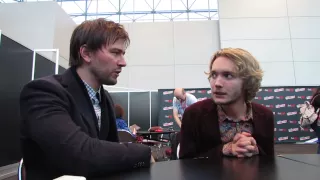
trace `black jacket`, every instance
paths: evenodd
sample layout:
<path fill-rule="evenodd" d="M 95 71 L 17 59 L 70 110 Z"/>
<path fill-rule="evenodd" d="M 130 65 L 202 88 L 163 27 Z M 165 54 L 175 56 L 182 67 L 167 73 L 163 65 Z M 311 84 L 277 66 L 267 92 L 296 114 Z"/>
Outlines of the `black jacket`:
<path fill-rule="evenodd" d="M 23 156 L 26 169 L 27 179 L 52 179 L 64 175 L 76 175 L 90 177 L 141 167 L 146 167 L 150 166 L 150 162 L 151 152 L 149 147 L 139 144 L 120 144 L 118 138 L 112 99 L 108 93 L 101 87 L 101 130 L 98 131 L 97 119 L 86 89 L 82 81 L 76 72 L 75 68 L 69 68 L 64 74 L 45 77 L 33 81 L 27 84 L 22 90 L 20 99 L 21 125 L 21 139 Z"/>

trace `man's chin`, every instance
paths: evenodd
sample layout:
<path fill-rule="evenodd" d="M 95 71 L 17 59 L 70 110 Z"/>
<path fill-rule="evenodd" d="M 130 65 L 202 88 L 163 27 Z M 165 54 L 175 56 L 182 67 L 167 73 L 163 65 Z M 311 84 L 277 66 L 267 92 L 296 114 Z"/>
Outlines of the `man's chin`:
<path fill-rule="evenodd" d="M 213 101 L 216 103 L 214 104 L 221 105 L 226 105 L 228 103 L 217 101 Z"/>
<path fill-rule="evenodd" d="M 228 105 L 232 103 L 230 101 L 222 100 L 213 99 L 213 102 L 214 100 L 215 104 L 220 105 Z"/>
<path fill-rule="evenodd" d="M 117 79 L 110 79 L 106 81 L 102 84 L 112 86 L 117 84 Z"/>

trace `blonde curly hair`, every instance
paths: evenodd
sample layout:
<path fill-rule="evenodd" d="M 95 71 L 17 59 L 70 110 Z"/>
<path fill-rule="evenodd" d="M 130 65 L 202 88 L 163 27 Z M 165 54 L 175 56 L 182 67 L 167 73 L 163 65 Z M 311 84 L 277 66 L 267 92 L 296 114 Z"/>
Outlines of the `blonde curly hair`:
<path fill-rule="evenodd" d="M 239 48 L 225 48 L 216 52 L 211 60 L 209 67 L 209 72 L 211 72 L 212 66 L 214 61 L 219 57 L 225 57 L 231 60 L 235 63 L 237 69 L 237 73 L 238 77 L 242 78 L 244 82 L 243 84 L 243 88 L 245 92 L 245 100 L 248 101 L 252 101 L 252 100 L 256 95 L 260 88 L 263 75 L 263 72 L 256 58 L 247 51 L 243 49 Z M 211 78 L 211 73 L 205 73 L 207 74 L 209 79 Z"/>

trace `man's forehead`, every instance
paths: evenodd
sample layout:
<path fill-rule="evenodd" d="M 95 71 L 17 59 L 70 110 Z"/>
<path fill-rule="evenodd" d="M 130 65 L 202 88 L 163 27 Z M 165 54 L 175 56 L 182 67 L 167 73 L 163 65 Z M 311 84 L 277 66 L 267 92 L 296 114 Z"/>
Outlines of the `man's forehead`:
<path fill-rule="evenodd" d="M 106 47 L 109 49 L 116 49 L 120 50 L 125 51 L 127 47 L 126 41 L 121 39 L 117 40 L 116 42 L 108 44 L 106 44 Z"/>
<path fill-rule="evenodd" d="M 214 72 L 229 72 L 236 73 L 237 71 L 236 67 L 234 65 L 230 64 L 216 64 L 215 66 L 214 62 L 211 68 L 211 71 Z"/>
<path fill-rule="evenodd" d="M 235 74 L 238 72 L 231 70 L 220 70 L 212 69 L 211 72 L 216 73 L 230 73 Z"/>
<path fill-rule="evenodd" d="M 226 57 L 222 56 L 220 57 L 218 57 L 213 63 L 211 69 L 213 71 L 226 71 L 237 72 L 236 65 L 233 61 Z"/>
<path fill-rule="evenodd" d="M 238 72 L 234 69 L 230 68 L 216 68 L 212 67 L 211 72 L 220 73 L 236 73 Z"/>
<path fill-rule="evenodd" d="M 118 44 L 113 44 L 111 45 L 107 45 L 107 48 L 110 49 L 118 50 L 125 51 L 126 50 L 126 46 L 123 44 L 124 45 Z"/>

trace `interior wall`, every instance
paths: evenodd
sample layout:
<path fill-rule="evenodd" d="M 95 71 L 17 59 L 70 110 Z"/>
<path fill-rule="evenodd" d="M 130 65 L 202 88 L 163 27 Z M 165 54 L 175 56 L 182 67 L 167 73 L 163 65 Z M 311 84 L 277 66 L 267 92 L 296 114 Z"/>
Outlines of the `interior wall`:
<path fill-rule="evenodd" d="M 114 102 L 114 104 L 119 104 L 124 110 L 125 115 L 123 119 L 127 122 L 128 126 L 134 125 L 135 124 L 141 127 L 141 130 L 147 130 L 151 127 L 154 126 L 158 126 L 158 115 L 159 109 L 158 111 L 159 106 L 158 97 L 158 92 L 151 92 L 151 100 L 150 99 L 150 93 L 148 92 L 130 92 L 129 99 L 128 98 L 128 92 L 110 92 L 110 94 Z M 150 102 L 151 102 L 151 106 L 150 107 Z M 128 109 L 128 105 L 129 103 L 129 107 Z M 151 112 L 150 114 L 150 110 L 151 108 Z"/>
<path fill-rule="evenodd" d="M 65 68 L 68 68 L 69 50 L 69 43 L 72 32 L 76 25 L 75 23 L 55 1 L 49 1 L 45 2 L 32 2 L 10 3 L 0 3 L 0 28 L 2 33 L 27 47 L 31 49 L 59 49 L 59 64 Z M 55 61 L 55 54 L 51 52 L 39 52 L 40 55 L 44 56 L 48 59 Z"/>
<path fill-rule="evenodd" d="M 124 115 L 123 120 L 125 120 L 129 125 L 128 120 L 128 113 L 129 115 L 128 108 L 128 93 L 126 92 L 121 92 L 113 93 L 111 92 L 110 94 L 115 105 L 116 105 L 116 104 L 121 106 L 122 107 L 124 111 Z"/>
<path fill-rule="evenodd" d="M 22 44 L 31 49 L 52 49 L 52 44 L 54 37 L 54 30 L 53 26 L 54 16 L 52 3 L 26 3 L 0 3 L 0 29 L 2 29 L 2 33 L 12 39 L 21 44 Z M 52 58 L 52 53 L 46 53 L 42 55 Z"/>
<path fill-rule="evenodd" d="M 2 144 L 0 147 L 0 167 L 6 165 L 18 162 L 22 156 L 20 146 L 20 122 L 19 101 L 20 93 L 24 85 L 31 80 L 33 51 L 4 35 L 1 35 L 0 56 L 0 79 L 1 83 L 0 90 L 0 118 L 1 116 L 0 125 L 0 141 Z M 54 74 L 54 70 L 55 64 L 49 60 L 40 55 L 37 55 L 37 60 L 35 68 L 35 78 L 39 78 L 47 75 Z M 59 68 L 61 74 L 66 69 L 60 66 Z"/>
<path fill-rule="evenodd" d="M 130 93 L 130 103 L 129 101 L 130 107 L 130 125 L 136 124 L 137 125 L 142 128 L 140 129 L 142 130 L 148 130 L 150 127 L 150 110 L 149 103 L 150 105 L 149 98 L 149 93 L 141 92 L 133 92 L 135 93 Z"/>
<path fill-rule="evenodd" d="M 76 24 L 73 20 L 61 7 L 61 6 L 56 3 L 52 4 L 55 16 L 54 25 L 54 33 L 53 48 L 58 49 L 59 49 L 60 57 L 59 61 L 64 62 L 63 66 L 68 69 L 69 54 L 69 50 L 70 40 L 72 33 L 76 26 Z"/>
<path fill-rule="evenodd" d="M 262 86 L 285 86 L 316 85 L 320 84 L 320 78 L 309 78 L 317 75 L 317 70 L 320 65 L 320 57 L 318 52 L 320 44 L 320 10 L 320 2 L 313 0 L 268 0 L 263 1 L 249 0 L 218 0 L 219 7 L 221 47 L 237 47 L 246 49 L 252 53 L 260 62 L 265 74 L 262 82 Z"/>
<path fill-rule="evenodd" d="M 19 44 L 14 42 L 6 36 L 2 35 L 1 37 L 0 56 L 0 79 L 1 83 L 0 90 L 0 114 L 1 118 L 0 123 L 0 141 L 2 144 L 0 147 L 0 167 L 6 165 L 18 162 L 22 155 L 20 149 L 19 134 L 20 136 L 19 125 L 19 95 L 22 88 L 24 84 L 31 80 L 32 56 L 32 51 L 24 48 L 23 46 Z M 29 69 L 25 67 L 30 67 Z M 15 81 L 11 80 L 15 79 Z"/>
<path fill-rule="evenodd" d="M 35 79 L 51 75 L 55 74 L 55 65 L 54 63 L 43 56 L 39 55 L 41 54 L 36 54 L 35 70 L 34 75 L 34 79 Z M 58 68 L 58 74 L 62 74 L 66 69 L 64 67 L 60 66 Z"/>
<path fill-rule="evenodd" d="M 218 27 L 218 21 L 213 20 L 211 21 L 197 21 L 175 22 L 132 23 L 123 25 L 128 32 L 131 39 L 131 43 L 126 53 L 127 67 L 125 67 L 119 77 L 117 87 L 135 88 L 139 89 L 154 90 L 162 88 L 169 88 L 182 87 L 186 88 L 201 87 L 208 87 L 208 83 L 204 72 L 207 71 L 210 59 L 214 52 L 218 50 L 220 46 Z M 115 91 L 122 89 L 109 87 L 110 90 Z"/>

